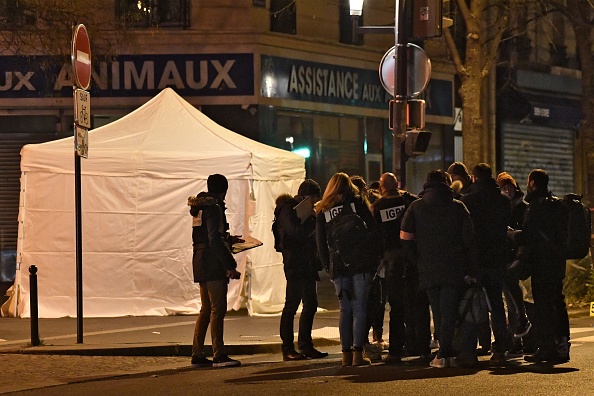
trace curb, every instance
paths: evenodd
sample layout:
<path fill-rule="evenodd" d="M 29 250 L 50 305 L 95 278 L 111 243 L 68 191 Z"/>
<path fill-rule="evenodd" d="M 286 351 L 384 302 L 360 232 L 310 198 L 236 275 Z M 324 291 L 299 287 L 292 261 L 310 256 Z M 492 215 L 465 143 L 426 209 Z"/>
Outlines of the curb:
<path fill-rule="evenodd" d="M 63 355 L 98 356 L 183 356 L 190 357 L 192 354 L 192 345 L 186 345 L 177 344 L 167 345 L 140 345 L 131 344 L 127 345 L 90 345 L 25 347 L 0 350 L 0 353 L 9 354 Z M 226 352 L 230 355 L 276 354 L 282 352 L 280 343 L 270 343 L 266 344 L 237 344 L 225 345 Z M 315 345 L 319 347 L 340 345 L 340 341 L 329 339 L 315 339 Z M 205 348 L 205 354 L 212 357 L 212 348 L 208 344 Z"/>

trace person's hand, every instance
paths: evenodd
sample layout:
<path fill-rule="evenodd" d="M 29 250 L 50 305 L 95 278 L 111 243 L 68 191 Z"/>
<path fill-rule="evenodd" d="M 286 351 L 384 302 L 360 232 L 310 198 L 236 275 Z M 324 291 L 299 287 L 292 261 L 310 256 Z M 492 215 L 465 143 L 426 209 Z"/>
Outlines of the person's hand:
<path fill-rule="evenodd" d="M 226 273 L 227 277 L 231 279 L 240 279 L 241 275 L 242 274 L 235 269 L 231 269 L 233 270 L 227 270 Z"/>
<path fill-rule="evenodd" d="M 476 278 L 469 275 L 466 275 L 464 279 L 465 283 L 469 285 L 471 284 L 475 284 L 477 283 L 477 279 Z"/>
<path fill-rule="evenodd" d="M 241 238 L 241 235 L 232 235 L 231 238 L 231 245 L 239 243 L 241 243 L 245 242 L 245 240 Z"/>

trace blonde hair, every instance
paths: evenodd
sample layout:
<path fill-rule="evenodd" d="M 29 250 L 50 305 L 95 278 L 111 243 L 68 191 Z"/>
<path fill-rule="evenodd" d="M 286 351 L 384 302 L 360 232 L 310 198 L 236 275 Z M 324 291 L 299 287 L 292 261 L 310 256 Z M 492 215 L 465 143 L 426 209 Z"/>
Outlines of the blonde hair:
<path fill-rule="evenodd" d="M 337 204 L 353 198 L 359 195 L 359 190 L 352 182 L 348 175 L 342 172 L 340 172 L 333 175 L 329 181 L 322 198 L 315 207 L 315 212 L 318 213 L 326 211 L 337 205 Z"/>

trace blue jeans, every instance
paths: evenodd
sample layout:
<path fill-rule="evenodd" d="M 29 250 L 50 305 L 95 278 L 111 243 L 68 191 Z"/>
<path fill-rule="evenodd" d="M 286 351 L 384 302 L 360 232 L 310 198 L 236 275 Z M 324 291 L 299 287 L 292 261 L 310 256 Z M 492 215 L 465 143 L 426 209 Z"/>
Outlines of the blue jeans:
<path fill-rule="evenodd" d="M 454 357 L 455 355 L 452 346 L 458 314 L 459 292 L 460 287 L 451 285 L 443 285 L 427 289 L 427 293 L 433 314 L 435 331 L 439 334 L 439 346 L 438 357 L 443 358 Z"/>
<path fill-rule="evenodd" d="M 339 328 L 342 350 L 349 351 L 353 348 L 362 349 L 368 337 L 366 324 L 367 308 L 367 301 L 373 275 L 364 272 L 350 276 L 339 276 L 332 280 L 334 284 L 340 307 Z"/>

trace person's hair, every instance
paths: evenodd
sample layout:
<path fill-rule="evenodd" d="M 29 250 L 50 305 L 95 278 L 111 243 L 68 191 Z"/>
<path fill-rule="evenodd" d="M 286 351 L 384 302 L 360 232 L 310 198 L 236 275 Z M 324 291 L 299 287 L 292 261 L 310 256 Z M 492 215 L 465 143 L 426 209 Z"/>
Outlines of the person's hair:
<path fill-rule="evenodd" d="M 431 171 L 427 174 L 426 181 L 427 183 L 431 183 L 435 182 L 439 183 L 443 183 L 449 186 L 449 184 L 448 180 L 451 180 L 446 173 L 446 172 L 441 169 L 438 169 Z"/>
<path fill-rule="evenodd" d="M 363 177 L 361 176 L 356 175 L 350 177 L 351 182 L 359 189 L 360 194 L 365 194 L 367 189 L 368 189 L 367 184 Z"/>
<path fill-rule="evenodd" d="M 226 193 L 228 188 L 228 182 L 227 178 L 223 175 L 219 174 L 213 174 L 208 177 L 207 182 L 207 187 L 209 192 L 216 194 Z"/>
<path fill-rule="evenodd" d="M 490 178 L 492 178 L 492 169 L 490 165 L 486 163 L 480 163 L 476 165 L 475 165 L 472 171 L 473 176 L 477 179 L 480 180 L 486 180 Z"/>
<path fill-rule="evenodd" d="M 530 172 L 528 179 L 529 181 L 533 181 L 537 188 L 542 189 L 547 189 L 548 187 L 549 180 L 549 176 L 545 170 L 541 169 L 535 169 Z"/>
<path fill-rule="evenodd" d="M 342 172 L 340 172 L 333 175 L 329 181 L 322 198 L 317 204 L 315 208 L 316 214 L 330 209 L 340 203 L 351 199 L 359 195 L 358 188 L 353 183 L 347 174 Z"/>

